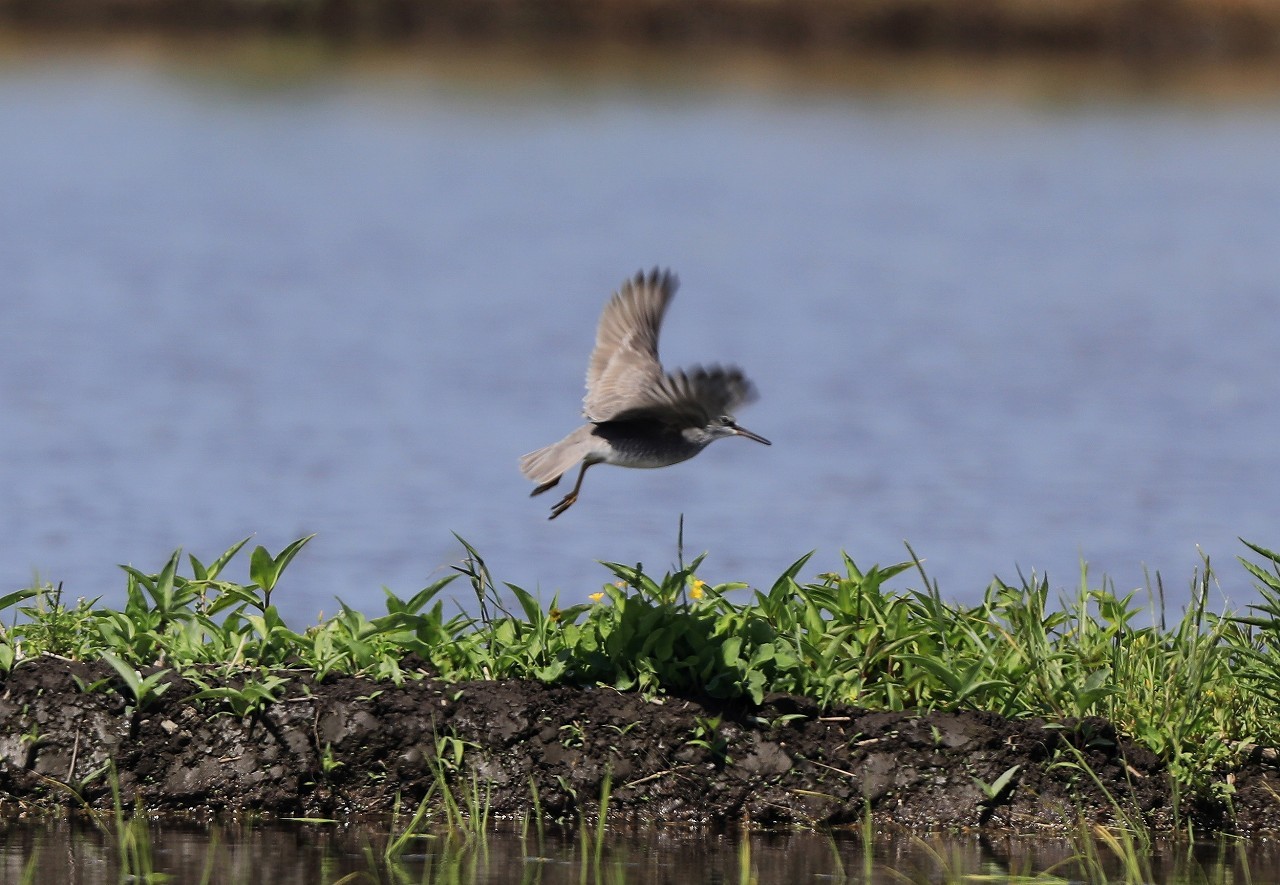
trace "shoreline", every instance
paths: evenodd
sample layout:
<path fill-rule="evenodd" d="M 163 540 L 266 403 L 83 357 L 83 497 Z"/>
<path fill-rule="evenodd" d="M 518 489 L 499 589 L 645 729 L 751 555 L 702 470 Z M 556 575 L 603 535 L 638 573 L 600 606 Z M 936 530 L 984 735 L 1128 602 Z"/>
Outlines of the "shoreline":
<path fill-rule="evenodd" d="M 234 695 L 253 681 L 280 679 L 275 701 L 246 713 L 190 700 L 196 686 L 170 672 L 160 677 L 169 688 L 139 709 L 129 703 L 129 691 L 105 662 L 83 662 L 48 655 L 24 661 L 0 678 L 0 812 L 50 813 L 83 806 L 109 810 L 115 785 L 125 806 L 140 803 L 149 815 L 215 818 L 249 811 L 269 817 L 345 817 L 389 811 L 397 801 L 411 807 L 434 789 L 466 791 L 482 784 L 495 817 L 519 818 L 537 807 L 548 820 L 572 821 L 596 816 L 606 795 L 609 822 L 828 828 L 864 823 L 916 832 L 962 829 L 1035 835 L 1062 834 L 1087 823 L 1140 822 L 1153 833 L 1184 831 L 1263 835 L 1280 829 L 1280 807 L 1271 784 L 1280 782 L 1276 761 L 1256 752 L 1214 779 L 1232 786 L 1232 800 L 1216 804 L 1176 794 L 1163 762 L 1098 718 L 1054 724 L 981 712 L 875 712 L 843 705 L 821 708 L 812 700 L 786 694 L 768 695 L 761 704 L 672 694 L 654 697 L 595 686 L 549 685 L 529 680 L 448 683 L 435 679 L 420 661 L 405 661 L 408 678 L 400 684 L 338 674 L 318 680 L 303 670 L 247 671 L 237 680 L 218 676 L 207 683 Z"/>
<path fill-rule="evenodd" d="M 789 53 L 830 52 L 857 54 L 870 51 L 907 54 L 937 52 L 998 56 L 1020 53 L 1114 57 L 1138 61 L 1272 58 L 1280 54 L 1280 5 L 1259 0 L 1135 0 L 1041 3 L 1030 0 L 868 0 L 647 0 L 643 2 L 552 2 L 537 0 L 275 0 L 0 0 L 0 26 L 57 31 L 155 29 L 185 34 L 250 33 L 316 35 L 342 42 L 394 43 L 414 40 L 595 44 L 659 48 L 753 47 Z"/>

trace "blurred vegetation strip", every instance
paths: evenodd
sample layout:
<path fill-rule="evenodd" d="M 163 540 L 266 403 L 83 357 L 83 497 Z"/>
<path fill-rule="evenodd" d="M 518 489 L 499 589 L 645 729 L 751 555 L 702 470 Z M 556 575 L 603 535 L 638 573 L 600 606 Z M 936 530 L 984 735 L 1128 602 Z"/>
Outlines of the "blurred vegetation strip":
<path fill-rule="evenodd" d="M 1138 57 L 1244 57 L 1280 53 L 1280 4 L 1272 0 L 0 0 L 0 24 L 54 27 L 165 27 L 183 30 L 255 30 L 285 33 L 323 33 L 340 39 L 401 40 L 410 38 L 543 39 L 616 42 L 646 45 L 751 45 L 793 50 L 813 49 L 946 50 L 977 52 L 1047 52 L 1102 53 Z"/>

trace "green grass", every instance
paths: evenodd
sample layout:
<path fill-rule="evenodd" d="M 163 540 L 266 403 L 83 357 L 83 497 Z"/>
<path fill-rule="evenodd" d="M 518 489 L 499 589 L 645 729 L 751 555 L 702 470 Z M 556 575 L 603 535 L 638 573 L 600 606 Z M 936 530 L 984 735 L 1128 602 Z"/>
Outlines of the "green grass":
<path fill-rule="evenodd" d="M 274 602 L 284 569 L 312 538 L 307 536 L 275 556 L 259 546 L 249 556 L 247 584 L 224 577 L 246 542 L 239 542 L 208 564 L 178 551 L 154 574 L 125 566 L 125 603 L 120 611 L 64 596 L 61 586 L 41 584 L 0 597 L 0 672 L 47 654 L 108 662 L 118 677 L 86 688 L 121 691 L 131 712 L 144 710 L 168 690 L 168 674 L 182 675 L 199 688 L 192 698 L 212 712 L 244 716 L 273 703 L 282 684 L 277 668 L 361 674 L 398 683 L 419 676 L 402 665 L 414 653 L 446 680 L 521 678 L 602 685 L 648 693 L 699 691 L 713 696 L 761 698 L 775 690 L 881 710 L 990 710 L 1009 717 L 1073 718 L 1100 715 L 1165 759 L 1181 790 L 1230 790 L 1213 772 L 1250 744 L 1280 745 L 1280 554 L 1250 543 L 1242 574 L 1262 600 L 1246 614 L 1210 611 L 1207 600 L 1218 577 L 1206 558 L 1191 583 L 1190 605 L 1170 619 L 1159 577 L 1143 598 L 1092 578 L 1083 567 L 1076 588 L 1055 600 L 1044 577 L 992 582 L 976 606 L 946 602 L 917 559 L 863 570 L 845 555 L 839 570 L 802 580 L 809 556 L 794 561 L 767 590 L 731 583 L 712 586 L 698 577 L 702 556 L 657 578 L 638 565 L 604 564 L 614 579 L 585 603 L 562 607 L 554 597 L 548 605 L 514 584 L 497 585 L 479 553 L 463 540 L 465 559 L 455 572 L 405 599 L 386 589 L 385 614 L 369 617 L 343 603 L 335 616 L 298 631 L 284 622 Z M 461 575 L 472 587 L 475 614 L 446 614 L 442 591 Z M 897 590 L 886 586 L 892 578 L 915 582 L 919 589 Z"/>

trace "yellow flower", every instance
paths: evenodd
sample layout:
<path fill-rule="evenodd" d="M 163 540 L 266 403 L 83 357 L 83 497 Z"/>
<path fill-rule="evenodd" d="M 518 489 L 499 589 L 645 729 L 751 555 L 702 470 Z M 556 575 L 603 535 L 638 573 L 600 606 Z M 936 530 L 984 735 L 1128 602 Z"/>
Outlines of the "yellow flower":
<path fill-rule="evenodd" d="M 600 602 L 604 597 L 604 592 L 598 592 L 589 595 L 588 597 L 591 601 L 596 602 Z"/>
<path fill-rule="evenodd" d="M 696 600 L 701 599 L 705 594 L 706 583 L 700 579 L 694 578 L 690 586 L 689 595 Z"/>

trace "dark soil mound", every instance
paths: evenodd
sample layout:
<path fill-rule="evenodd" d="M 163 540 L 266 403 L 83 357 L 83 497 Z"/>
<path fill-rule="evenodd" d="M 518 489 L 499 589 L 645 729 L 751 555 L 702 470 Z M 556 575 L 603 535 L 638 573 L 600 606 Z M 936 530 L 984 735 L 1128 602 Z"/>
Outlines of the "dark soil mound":
<path fill-rule="evenodd" d="M 1056 726 L 1040 721 L 1010 721 L 989 713 L 883 713 L 847 707 L 822 710 L 805 698 L 772 695 L 761 705 L 669 696 L 653 700 L 607 688 L 552 686 L 526 681 L 443 683 L 429 678 L 397 686 L 344 675 L 317 682 L 306 674 L 289 673 L 276 702 L 244 718 L 218 711 L 218 701 L 191 702 L 195 686 L 171 676 L 168 689 L 141 712 L 132 711 L 119 679 L 108 666 L 45 658 L 23 663 L 0 681 L 0 788 L 11 806 L 110 805 L 109 763 L 114 763 L 125 803 L 140 799 L 149 811 L 211 814 L 249 810 L 278 815 L 343 816 L 419 801 L 442 774 L 461 795 L 477 780 L 496 814 L 522 815 L 532 810 L 535 792 L 545 815 L 571 820 L 595 814 L 606 776 L 611 778 L 609 815 L 618 819 L 699 823 L 840 824 L 859 822 L 869 808 L 875 819 L 921 829 L 989 826 L 1030 832 L 1135 814 L 1157 829 L 1175 824 L 1170 785 L 1159 760 L 1098 719 Z M 1234 822 L 1223 805 L 1202 802 L 1183 809 L 1204 828 L 1254 832 L 1280 827 L 1280 773 L 1260 758 L 1234 774 Z"/>

